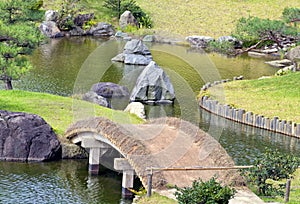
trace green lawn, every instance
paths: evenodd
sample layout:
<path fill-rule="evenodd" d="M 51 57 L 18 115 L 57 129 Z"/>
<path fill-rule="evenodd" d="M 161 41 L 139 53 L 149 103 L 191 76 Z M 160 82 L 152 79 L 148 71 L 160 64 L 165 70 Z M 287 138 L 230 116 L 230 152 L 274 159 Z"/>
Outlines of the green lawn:
<path fill-rule="evenodd" d="M 145 196 L 140 199 L 137 203 L 140 204 L 176 204 L 177 202 L 175 200 L 168 198 L 164 196 L 162 196 L 156 193 L 152 193 L 154 194 L 150 197 L 147 197 Z"/>
<path fill-rule="evenodd" d="M 277 116 L 281 119 L 289 120 L 295 122 L 300 123 L 300 94 L 299 87 L 300 73 L 298 72 L 279 77 L 275 77 L 259 80 L 251 80 L 235 81 L 228 83 L 224 84 L 225 100 L 223 98 L 219 99 L 221 103 L 225 104 L 230 104 L 237 108 L 242 108 L 248 111 L 252 111 L 253 113 L 262 115 L 271 118 Z M 211 96 L 216 98 L 216 88 L 209 90 Z"/>
<path fill-rule="evenodd" d="M 235 28 L 237 20 L 242 17 L 255 16 L 263 18 L 280 19 L 282 12 L 285 7 L 300 7 L 300 0 L 251 0 L 209 0 L 211 1 L 203 0 L 136 0 L 136 1 L 140 7 L 150 14 L 154 23 L 154 29 L 156 33 L 169 36 L 180 35 L 184 37 L 190 35 L 206 35 L 214 37 L 218 37 L 224 35 L 230 35 Z M 80 3 L 83 7 L 85 12 L 94 12 L 99 20 L 104 20 L 117 25 L 117 19 L 111 19 L 109 14 L 103 6 L 104 0 L 81 0 Z M 63 0 L 44 0 L 44 9 L 58 9 L 62 1 Z"/>
<path fill-rule="evenodd" d="M 76 104 L 76 107 L 82 107 L 83 112 L 87 108 L 93 111 L 92 116 L 102 116 L 112 120 L 119 123 L 142 123 L 142 120 L 136 116 L 122 111 L 118 111 L 102 107 L 88 102 L 76 100 L 69 97 L 64 97 L 42 93 L 41 93 L 14 90 L 12 91 L 0 91 L 0 110 L 6 110 L 20 112 L 24 112 L 36 114 L 42 117 L 52 126 L 56 133 L 60 134 L 61 136 L 74 120 L 74 116 L 73 105 Z"/>

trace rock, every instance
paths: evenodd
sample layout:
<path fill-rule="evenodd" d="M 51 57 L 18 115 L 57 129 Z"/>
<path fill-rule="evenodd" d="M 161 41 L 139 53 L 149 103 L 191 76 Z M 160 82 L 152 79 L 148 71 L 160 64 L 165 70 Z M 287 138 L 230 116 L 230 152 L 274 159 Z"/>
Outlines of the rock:
<path fill-rule="evenodd" d="M 267 54 L 258 52 L 250 51 L 248 52 L 248 56 L 253 57 L 263 57 L 267 56 Z"/>
<path fill-rule="evenodd" d="M 264 63 L 271 65 L 270 66 L 282 68 L 288 66 L 292 65 L 292 62 L 291 61 L 287 59 L 282 59 L 284 60 L 280 60 L 268 61 Z"/>
<path fill-rule="evenodd" d="M 121 31 L 117 31 L 115 34 L 115 37 L 124 38 L 124 37 L 128 37 L 128 34 Z"/>
<path fill-rule="evenodd" d="M 147 55 L 151 55 L 151 53 L 147 46 L 140 40 L 136 39 L 134 39 L 130 41 L 125 44 L 124 50 L 124 54 L 134 54 Z"/>
<path fill-rule="evenodd" d="M 105 107 L 111 107 L 109 103 L 106 98 L 103 97 L 92 91 L 88 91 L 90 92 L 85 93 L 82 98 L 82 100 L 88 101 L 99 105 Z"/>
<path fill-rule="evenodd" d="M 90 28 L 90 30 L 86 33 L 89 35 L 104 37 L 109 37 L 114 35 L 115 33 L 114 29 L 113 29 L 112 25 L 107 23 L 101 22 L 102 23 L 98 23 Z"/>
<path fill-rule="evenodd" d="M 146 118 L 144 106 L 142 103 L 138 102 L 131 102 L 125 109 L 124 111 L 127 112 L 137 115 L 139 118 L 144 119 Z"/>
<path fill-rule="evenodd" d="M 293 71 L 297 71 L 299 70 L 300 54 L 300 46 L 298 46 L 294 48 L 289 51 L 286 55 L 287 59 L 291 60 L 294 66 L 294 67 Z"/>
<path fill-rule="evenodd" d="M 185 39 L 190 43 L 192 47 L 195 47 L 206 48 L 209 42 L 214 41 L 214 38 L 213 38 L 209 36 L 190 36 Z"/>
<path fill-rule="evenodd" d="M 134 17 L 130 11 L 125 11 L 120 17 L 119 24 L 121 28 L 122 29 L 126 28 L 129 25 L 137 27 L 139 26 L 139 24 L 135 17 Z"/>
<path fill-rule="evenodd" d="M 123 53 L 120 54 L 113 58 L 112 57 L 112 61 L 123 62 L 126 64 L 137 65 L 147 65 L 152 61 L 152 57 L 150 51 L 147 47 L 141 40 L 134 39 L 129 41 L 125 44 L 125 45 Z"/>
<path fill-rule="evenodd" d="M 129 96 L 129 89 L 124 86 L 119 85 L 114 83 L 108 82 L 100 82 L 98 83 L 93 85 L 91 89 L 92 92 L 98 93 L 96 94 L 105 98 L 120 97 Z"/>
<path fill-rule="evenodd" d="M 129 54 L 125 54 L 124 57 L 124 62 L 125 64 L 136 65 L 145 65 L 145 66 L 149 64 L 152 60 L 152 56 L 148 55 Z"/>
<path fill-rule="evenodd" d="M 168 101 L 173 102 L 175 98 L 175 94 L 173 86 L 171 83 L 169 78 L 163 70 L 153 61 L 151 61 L 148 66 L 145 67 L 145 68 L 138 78 L 131 94 L 130 99 L 132 101 L 138 101 L 146 103 L 157 103 L 164 102 Z"/>
<path fill-rule="evenodd" d="M 259 78 L 257 79 L 259 80 L 268 79 L 272 77 L 270 76 L 263 76 Z"/>
<path fill-rule="evenodd" d="M 46 36 L 50 38 L 54 38 L 63 37 L 64 35 L 59 29 L 56 24 L 55 22 L 51 21 L 44 21 L 40 26 L 39 28 L 42 33 Z"/>
<path fill-rule="evenodd" d="M 59 16 L 58 12 L 53 10 L 47 10 L 45 13 L 45 21 L 51 21 L 56 22 Z"/>
<path fill-rule="evenodd" d="M 90 13 L 88 14 L 79 14 L 75 17 L 73 21 L 75 25 L 81 27 L 81 29 L 83 25 L 87 22 L 94 18 L 94 13 Z"/>
<path fill-rule="evenodd" d="M 123 53 L 121 53 L 119 54 L 110 60 L 117 62 L 123 62 L 124 64 L 125 56 Z"/>
<path fill-rule="evenodd" d="M 144 35 L 143 42 L 154 42 L 155 40 L 155 39 L 154 35 L 146 35 L 145 37 Z"/>
<path fill-rule="evenodd" d="M 32 114 L 11 112 L 5 111 L 0 111 L 0 160 L 19 161 L 48 161 L 61 159 L 62 154 L 61 145 L 51 127 L 39 116 Z"/>
<path fill-rule="evenodd" d="M 231 36 L 222 36 L 218 38 L 218 42 L 222 43 L 223 42 L 229 42 L 233 43 L 235 49 L 243 48 L 242 47 L 243 43 L 240 41 L 239 41 L 235 38 Z"/>
<path fill-rule="evenodd" d="M 71 30 L 69 32 L 70 36 L 82 36 L 86 34 L 84 30 L 78 26 L 76 26 Z"/>

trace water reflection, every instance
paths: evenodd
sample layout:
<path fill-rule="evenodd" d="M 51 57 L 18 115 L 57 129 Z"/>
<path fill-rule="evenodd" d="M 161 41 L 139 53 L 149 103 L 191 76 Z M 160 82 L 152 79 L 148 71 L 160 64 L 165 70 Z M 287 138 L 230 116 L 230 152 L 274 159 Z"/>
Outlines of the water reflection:
<path fill-rule="evenodd" d="M 229 119 L 222 118 L 212 114 L 204 110 L 200 110 L 200 128 L 201 128 L 208 132 L 217 139 L 220 143 L 234 160 L 236 164 L 241 165 L 247 165 L 251 164 L 254 158 L 261 154 L 265 152 L 265 148 L 267 147 L 271 149 L 279 149 L 280 152 L 291 153 L 296 155 L 300 153 L 300 140 L 296 138 L 291 137 L 281 134 L 249 126 L 228 120 Z M 216 128 L 221 129 L 221 134 L 215 134 L 209 131 Z"/>

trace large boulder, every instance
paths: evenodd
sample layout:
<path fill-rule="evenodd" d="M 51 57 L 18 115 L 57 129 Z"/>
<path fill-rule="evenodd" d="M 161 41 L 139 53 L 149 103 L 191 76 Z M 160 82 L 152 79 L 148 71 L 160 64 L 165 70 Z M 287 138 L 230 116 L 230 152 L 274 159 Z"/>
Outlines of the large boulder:
<path fill-rule="evenodd" d="M 64 35 L 59 29 L 54 21 L 44 21 L 40 26 L 39 28 L 42 33 L 46 36 L 50 38 L 54 38 L 63 37 Z"/>
<path fill-rule="evenodd" d="M 48 161 L 61 159 L 61 145 L 51 127 L 39 116 L 32 114 L 11 112 L 5 111 L 0 111 L 0 160 L 21 161 Z"/>
<path fill-rule="evenodd" d="M 129 91 L 127 87 L 123 86 L 110 82 L 100 82 L 98 83 L 93 85 L 91 89 L 91 91 L 95 92 L 96 94 L 105 98 L 120 97 L 129 96 Z"/>
<path fill-rule="evenodd" d="M 293 71 L 298 71 L 300 70 L 299 66 L 300 58 L 300 46 L 298 46 L 294 48 L 287 52 L 286 57 L 293 62 L 294 67 Z"/>
<path fill-rule="evenodd" d="M 126 28 L 129 25 L 138 27 L 139 25 L 138 21 L 136 19 L 130 11 L 125 11 L 120 17 L 119 24 L 121 28 L 122 29 Z"/>
<path fill-rule="evenodd" d="M 209 36 L 189 36 L 185 39 L 191 44 L 192 47 L 198 47 L 203 48 L 207 47 L 208 43 L 215 40 L 213 39 L 215 38 L 213 38 Z"/>
<path fill-rule="evenodd" d="M 57 11 L 51 10 L 47 10 L 45 13 L 45 21 L 52 21 L 56 22 L 59 16 L 59 13 Z"/>
<path fill-rule="evenodd" d="M 82 36 L 86 34 L 86 33 L 82 28 L 78 26 L 74 26 L 74 28 L 73 29 L 69 31 L 69 35 L 72 36 Z"/>
<path fill-rule="evenodd" d="M 113 29 L 112 25 L 107 23 L 101 22 L 102 23 L 98 23 L 90 28 L 90 30 L 86 33 L 89 35 L 97 36 L 102 37 L 109 37 L 114 35 L 115 33 L 114 29 Z"/>
<path fill-rule="evenodd" d="M 99 105 L 105 107 L 110 107 L 110 103 L 108 102 L 106 98 L 103 97 L 92 91 L 90 91 L 86 93 L 82 96 L 82 100 L 88 101 Z"/>
<path fill-rule="evenodd" d="M 152 56 L 150 51 L 148 48 L 141 40 L 134 39 L 129 41 L 125 44 L 125 45 L 123 53 L 120 54 L 113 58 L 112 57 L 112 61 L 122 62 L 126 64 L 137 65 L 148 65 L 152 60 Z"/>
<path fill-rule="evenodd" d="M 132 101 L 138 101 L 151 104 L 164 103 L 173 103 L 173 102 L 175 98 L 175 94 L 173 86 L 169 78 L 165 72 L 153 61 L 151 61 L 148 66 L 145 67 L 145 68 L 138 78 L 136 82 L 136 84 L 131 94 L 130 99 Z"/>

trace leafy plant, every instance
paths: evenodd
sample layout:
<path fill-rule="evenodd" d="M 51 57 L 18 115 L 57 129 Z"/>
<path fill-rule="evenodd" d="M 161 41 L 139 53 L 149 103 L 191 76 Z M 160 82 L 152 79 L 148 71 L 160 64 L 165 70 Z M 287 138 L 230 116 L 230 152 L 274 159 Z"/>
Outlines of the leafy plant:
<path fill-rule="evenodd" d="M 229 202 L 229 201 L 234 195 L 236 191 L 227 186 L 221 186 L 221 184 L 217 182 L 215 178 L 214 177 L 209 180 L 210 181 L 204 182 L 200 179 L 193 182 L 192 187 L 187 187 L 181 188 L 175 187 L 177 191 L 176 190 L 175 195 L 177 199 L 179 204 L 210 204 L 208 203 L 214 204 L 212 203 L 225 204 Z"/>
<path fill-rule="evenodd" d="M 260 195 L 272 196 L 273 195 L 284 195 L 284 185 L 277 182 L 275 187 L 271 182 L 267 182 L 267 180 L 280 181 L 283 179 L 288 179 L 292 177 L 292 175 L 296 170 L 300 164 L 300 160 L 299 158 L 289 154 L 283 154 L 276 150 L 266 149 L 266 152 L 261 156 L 254 160 L 254 167 L 243 171 L 243 173 L 246 177 L 249 183 L 257 187 L 257 193 Z"/>
<path fill-rule="evenodd" d="M 78 7 L 78 2 L 81 0 L 63 0 L 61 6 L 60 10 L 58 11 L 59 15 L 57 22 L 57 25 L 60 30 L 68 30 L 72 29 L 74 25 L 74 21 L 73 21 L 75 17 L 79 12 L 80 10 Z"/>
<path fill-rule="evenodd" d="M 138 6 L 135 0 L 105 0 L 103 6 L 107 8 L 111 12 L 113 16 L 120 18 L 120 15 L 126 11 L 127 10 L 129 10 L 139 23 L 140 27 L 147 28 L 152 28 L 152 21 L 150 16 L 144 12 L 140 6 Z"/>
<path fill-rule="evenodd" d="M 210 41 L 208 44 L 207 50 L 209 51 L 213 51 L 222 53 L 230 55 L 235 53 L 234 46 L 234 42 L 225 41 L 221 42 L 217 41 Z"/>
<path fill-rule="evenodd" d="M 300 9 L 298 8 L 290 8 L 286 7 L 283 12 L 282 15 L 283 20 L 287 23 L 294 23 L 295 27 L 297 25 L 297 21 L 299 21 L 300 23 Z"/>
<path fill-rule="evenodd" d="M 233 36 L 242 41 L 243 41 L 244 46 L 249 47 L 256 44 L 260 41 L 264 41 L 266 43 L 270 43 L 276 42 L 281 48 L 281 42 L 284 37 L 290 36 L 299 37 L 297 28 L 286 25 L 283 21 L 275 20 L 263 19 L 256 17 L 250 17 L 246 18 L 242 17 L 238 22 L 236 27 L 236 31 L 234 32 Z"/>
<path fill-rule="evenodd" d="M 0 27 L 0 80 L 4 81 L 6 85 L 6 89 L 13 89 L 12 80 L 17 80 L 29 70 L 32 67 L 25 56 L 25 55 L 30 54 L 37 45 L 41 42 L 42 38 L 41 33 L 35 25 L 35 21 L 41 20 L 42 12 L 38 10 L 31 8 L 35 5 L 36 1 L 30 0 L 9 0 L 11 1 L 0 2 L 0 12 L 1 16 Z"/>

